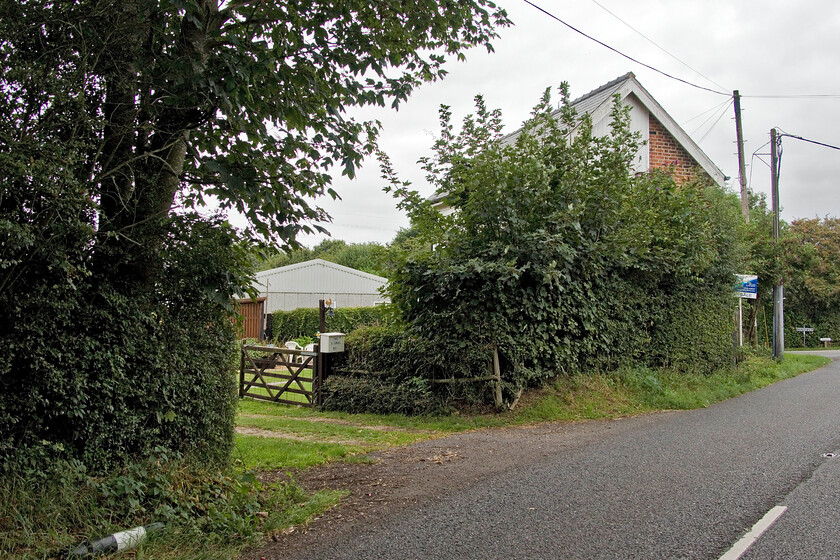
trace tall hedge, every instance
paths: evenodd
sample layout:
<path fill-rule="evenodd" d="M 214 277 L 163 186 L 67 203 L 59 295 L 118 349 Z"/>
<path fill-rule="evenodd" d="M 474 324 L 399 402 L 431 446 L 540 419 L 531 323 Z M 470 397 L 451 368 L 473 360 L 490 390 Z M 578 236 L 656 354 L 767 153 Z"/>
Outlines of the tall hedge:
<path fill-rule="evenodd" d="M 272 338 L 279 341 L 285 341 L 294 339 L 304 336 L 314 337 L 320 327 L 319 310 L 311 308 L 300 308 L 290 311 L 276 311 L 271 314 L 270 328 Z M 348 333 L 357 328 L 362 326 L 385 325 L 393 313 L 387 306 L 340 308 L 333 310 L 332 316 L 325 317 L 327 332 L 339 332 Z"/>
<path fill-rule="evenodd" d="M 466 119 L 461 134 L 454 134 L 447 108 L 441 109 L 442 131 L 433 157 L 422 159 L 425 171 L 456 212 L 443 217 L 393 175 L 386 159 L 384 167 L 419 233 L 403 250 L 402 261 L 390 283 L 390 297 L 403 315 L 412 334 L 427 339 L 435 352 L 456 358 L 473 348 L 497 346 L 507 362 L 506 381 L 522 386 L 562 372 L 612 368 L 627 362 L 711 370 L 727 364 L 731 351 L 732 278 L 743 255 L 737 199 L 698 173 L 697 180 L 679 185 L 667 171 L 638 174 L 630 167 L 638 148 L 638 137 L 630 131 L 628 110 L 615 101 L 611 134 L 595 138 L 588 116 L 574 115 L 564 86 L 561 118 L 552 115 L 553 104 L 547 91 L 517 138 L 501 142 L 500 113 L 488 111 L 479 97 L 476 114 Z"/>
<path fill-rule="evenodd" d="M 49 253 L 56 258 L 29 260 L 21 253 L 13 269 L 19 275 L 0 296 L 0 345 L 4 350 L 0 368 L 0 471 L 25 464 L 36 470 L 55 453 L 80 460 L 93 470 L 104 470 L 161 445 L 184 453 L 193 460 L 216 464 L 225 462 L 232 447 L 236 394 L 234 375 L 236 349 L 230 297 L 239 288 L 230 272 L 241 268 L 248 259 L 232 241 L 224 223 L 185 215 L 172 222 L 162 257 L 167 272 L 153 290 L 127 298 L 114 286 L 84 272 L 86 245 L 82 236 L 74 245 L 65 237 L 64 252 Z M 59 261 L 79 266 L 58 266 Z"/>

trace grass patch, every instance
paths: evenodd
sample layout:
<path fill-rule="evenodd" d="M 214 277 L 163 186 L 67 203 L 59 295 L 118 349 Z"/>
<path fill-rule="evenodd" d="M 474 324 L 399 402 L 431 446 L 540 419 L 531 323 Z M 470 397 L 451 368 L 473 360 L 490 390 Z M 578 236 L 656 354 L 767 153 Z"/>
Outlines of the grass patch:
<path fill-rule="evenodd" d="M 512 423 L 555 420 L 574 420 L 617 417 L 660 410 L 701 408 L 745 393 L 823 366 L 831 361 L 827 357 L 811 355 L 789 355 L 780 364 L 765 358 L 751 357 L 732 370 L 724 370 L 711 375 L 644 368 L 629 368 L 608 373 L 581 375 L 568 378 L 559 378 L 530 397 L 529 402 L 520 410 L 513 414 Z"/>
<path fill-rule="evenodd" d="M 243 549 L 266 535 L 301 523 L 337 503 L 344 494 L 329 490 L 308 495 L 292 480 L 264 484 L 253 474 L 239 469 L 211 470 L 190 464 L 177 454 L 157 448 L 150 457 L 104 476 L 90 476 L 78 462 L 58 460 L 47 471 L 27 478 L 7 471 L 0 480 L 0 558 L 19 560 L 57 558 L 81 544 L 105 537 L 111 533 L 154 522 L 165 522 L 165 528 L 131 552 L 132 558 L 162 560 L 192 558 L 227 560 L 236 558 Z"/>
<path fill-rule="evenodd" d="M 334 460 L 342 459 L 367 450 L 361 447 L 351 446 L 335 443 L 307 442 L 295 441 L 283 438 L 248 436 L 237 434 L 235 438 L 235 445 L 234 456 L 245 468 L 263 470 L 286 469 L 300 469 L 325 463 Z"/>
<path fill-rule="evenodd" d="M 541 389 L 530 391 L 514 410 L 498 414 L 455 414 L 447 416 L 417 416 L 358 414 L 326 412 L 247 399 L 241 400 L 236 426 L 257 428 L 291 436 L 275 438 L 243 436 L 237 438 L 237 455 L 248 468 L 303 468 L 333 460 L 356 460 L 358 454 L 469 430 L 552 421 L 612 418 L 661 410 L 701 408 L 822 366 L 830 361 L 827 357 L 790 353 L 780 364 L 765 358 L 751 357 L 734 369 L 708 375 L 662 369 L 630 368 L 608 373 L 598 373 L 556 378 Z M 302 441 L 298 438 L 307 438 L 313 441 Z"/>

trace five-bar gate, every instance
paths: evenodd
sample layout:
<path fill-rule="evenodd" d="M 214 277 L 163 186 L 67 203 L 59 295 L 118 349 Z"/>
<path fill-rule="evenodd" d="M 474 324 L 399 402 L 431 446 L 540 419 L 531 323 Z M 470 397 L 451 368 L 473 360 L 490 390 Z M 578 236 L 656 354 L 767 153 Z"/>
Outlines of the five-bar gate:
<path fill-rule="evenodd" d="M 275 402 L 313 407 L 321 404 L 321 391 L 322 375 L 317 344 L 314 351 L 298 350 L 272 346 L 243 345 L 241 351 L 239 390 L 240 397 L 247 397 Z"/>

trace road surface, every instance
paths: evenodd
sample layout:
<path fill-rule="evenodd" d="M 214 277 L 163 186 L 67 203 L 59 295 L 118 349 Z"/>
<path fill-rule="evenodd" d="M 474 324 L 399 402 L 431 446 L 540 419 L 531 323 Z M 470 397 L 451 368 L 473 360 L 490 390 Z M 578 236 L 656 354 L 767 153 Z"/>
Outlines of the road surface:
<path fill-rule="evenodd" d="M 821 369 L 701 410 L 660 413 L 612 421 L 544 424 L 532 427 L 488 430 L 458 435 L 380 454 L 381 465 L 333 466 L 324 475 L 324 485 L 344 479 L 354 493 L 349 506 L 330 513 L 306 530 L 281 537 L 277 543 L 256 553 L 255 559 L 483 559 L 506 558 L 553 559 L 803 559 L 840 558 L 840 456 L 840 407 L 840 360 Z"/>

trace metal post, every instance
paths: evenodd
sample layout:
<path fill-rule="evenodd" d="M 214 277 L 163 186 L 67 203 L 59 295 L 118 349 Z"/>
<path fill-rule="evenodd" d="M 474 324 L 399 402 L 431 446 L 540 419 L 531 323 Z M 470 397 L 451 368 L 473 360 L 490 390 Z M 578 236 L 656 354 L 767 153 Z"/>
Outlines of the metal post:
<path fill-rule="evenodd" d="M 773 289 L 773 359 L 784 359 L 784 294 L 783 279 L 780 275 Z M 778 244 L 780 235 L 779 212 L 778 144 L 779 139 L 775 128 L 770 130 L 771 136 L 771 189 L 773 216 L 773 241 Z"/>

